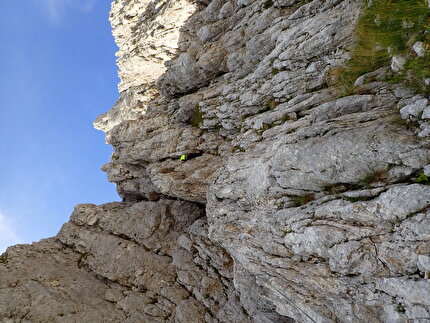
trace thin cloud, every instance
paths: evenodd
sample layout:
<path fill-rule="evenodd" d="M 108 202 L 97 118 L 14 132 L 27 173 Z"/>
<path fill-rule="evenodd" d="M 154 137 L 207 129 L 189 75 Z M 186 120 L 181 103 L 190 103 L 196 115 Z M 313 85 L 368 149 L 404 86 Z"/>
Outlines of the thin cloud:
<path fill-rule="evenodd" d="M 49 17 L 52 22 L 56 23 L 60 22 L 63 17 L 68 9 L 74 9 L 86 14 L 92 11 L 96 0 L 35 0 L 37 4 L 40 4 L 47 13 Z"/>
<path fill-rule="evenodd" d="M 4 252 L 7 248 L 7 247 L 11 246 L 20 242 L 20 240 L 13 227 L 12 223 L 9 218 L 0 211 L 0 254 Z"/>

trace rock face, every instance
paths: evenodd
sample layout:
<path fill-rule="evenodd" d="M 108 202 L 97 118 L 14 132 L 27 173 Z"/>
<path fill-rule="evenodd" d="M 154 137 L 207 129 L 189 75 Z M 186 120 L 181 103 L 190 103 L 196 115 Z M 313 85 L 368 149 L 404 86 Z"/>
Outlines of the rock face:
<path fill-rule="evenodd" d="M 120 97 L 114 108 L 97 119 L 94 126 L 106 132 L 107 142 L 115 148 L 110 162 L 103 167 L 125 202 L 100 205 L 79 204 L 57 236 L 29 246 L 12 246 L 0 259 L 0 319 L 6 322 L 104 321 L 145 322 L 426 322 L 430 317 L 430 192 L 428 177 L 430 167 L 429 116 L 429 100 L 398 84 L 385 83 L 380 70 L 359 77 L 356 94 L 340 97 L 331 82 L 330 71 L 346 63 L 353 44 L 353 29 L 364 3 L 352 0 L 302 1 L 297 0 L 235 1 L 115 0 L 112 5 L 111 20 L 118 51 Z"/>

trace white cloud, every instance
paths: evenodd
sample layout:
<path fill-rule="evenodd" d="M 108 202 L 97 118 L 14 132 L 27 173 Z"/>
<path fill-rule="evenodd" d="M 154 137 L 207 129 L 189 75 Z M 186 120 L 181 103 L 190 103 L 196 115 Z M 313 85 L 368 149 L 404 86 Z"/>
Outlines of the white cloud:
<path fill-rule="evenodd" d="M 12 223 L 8 217 L 6 216 L 0 211 L 0 254 L 4 252 L 6 248 L 12 245 L 16 244 L 20 242 L 20 240 L 13 227 Z"/>
<path fill-rule="evenodd" d="M 35 0 L 38 5 L 39 3 L 48 14 L 51 21 L 56 23 L 60 22 L 64 15 L 68 9 L 75 9 L 83 13 L 88 13 L 92 10 L 96 0 Z"/>

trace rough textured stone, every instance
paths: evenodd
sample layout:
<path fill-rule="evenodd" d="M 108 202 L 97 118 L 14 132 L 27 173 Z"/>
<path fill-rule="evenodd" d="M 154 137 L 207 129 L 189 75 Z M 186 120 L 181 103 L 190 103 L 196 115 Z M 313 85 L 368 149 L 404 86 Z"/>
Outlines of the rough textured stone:
<path fill-rule="evenodd" d="M 391 69 L 395 72 L 400 72 L 404 69 L 404 65 L 405 65 L 408 59 L 409 58 L 405 55 L 394 55 L 392 58 L 391 65 Z"/>
<path fill-rule="evenodd" d="M 104 299 L 104 295 L 111 284 L 115 287 L 115 283 L 107 283 L 98 279 L 84 269 L 79 267 L 82 255 L 66 247 L 53 239 L 46 239 L 30 246 L 15 246 L 8 249 L 7 256 L 3 256 L 3 260 L 0 264 L 0 320 L 6 322 L 10 321 L 39 322 L 53 322 L 76 321 L 86 322 L 104 320 L 125 321 L 126 313 L 117 308 L 109 301 Z M 119 293 L 122 293 L 123 287 L 119 286 Z"/>
<path fill-rule="evenodd" d="M 428 106 L 429 105 L 429 101 L 425 98 L 418 96 L 415 101 L 410 103 L 403 107 L 400 111 L 400 113 L 403 119 L 414 118 L 418 118 Z M 427 118 L 427 115 L 425 115 L 424 118 Z"/>
<path fill-rule="evenodd" d="M 0 257 L 0 320 L 55 321 L 208 322 L 422 322 L 430 316 L 430 187 L 421 174 L 429 175 L 430 152 L 429 99 L 399 84 L 386 83 L 383 79 L 401 69 L 402 57 L 394 57 L 393 64 L 361 76 L 356 80 L 357 94 L 341 97 L 331 84 L 330 71 L 343 65 L 351 54 L 354 27 L 364 2 L 352 0 L 305 1 L 291 0 L 259 1 L 237 0 L 177 1 L 114 0 L 110 20 L 119 50 L 120 98 L 112 109 L 97 119 L 94 126 L 106 132 L 106 141 L 115 148 L 111 160 L 103 168 L 125 202 L 100 205 L 80 204 L 56 237 L 34 245 L 13 247 Z"/>
<path fill-rule="evenodd" d="M 417 41 L 419 42 L 415 42 L 413 46 L 413 49 L 416 54 L 421 57 L 425 55 L 426 52 L 425 45 L 423 42 Z"/>

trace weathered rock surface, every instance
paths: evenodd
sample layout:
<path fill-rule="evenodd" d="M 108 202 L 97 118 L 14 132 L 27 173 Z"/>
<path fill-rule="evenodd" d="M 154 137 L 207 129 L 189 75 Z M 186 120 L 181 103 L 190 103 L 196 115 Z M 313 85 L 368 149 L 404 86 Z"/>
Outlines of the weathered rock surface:
<path fill-rule="evenodd" d="M 30 321 L 225 322 L 425 322 L 430 319 L 430 188 L 428 179 L 430 163 L 430 111 L 429 98 L 415 93 L 399 84 L 384 83 L 389 66 L 357 78 L 355 95 L 339 97 L 329 73 L 347 60 L 353 44 L 353 28 L 364 2 L 352 0 L 231 1 L 115 0 L 112 5 L 111 21 L 119 51 L 120 98 L 113 109 L 97 119 L 94 126 L 106 132 L 107 142 L 115 148 L 110 162 L 103 167 L 125 202 L 100 205 L 79 205 L 56 237 L 30 246 L 14 246 L 0 258 L 0 321 Z"/>
<path fill-rule="evenodd" d="M 211 243 L 207 236 L 207 224 L 202 208 L 188 202 L 164 200 L 159 202 L 113 203 L 99 206 L 88 204 L 76 206 L 69 223 L 65 224 L 55 239 L 51 238 L 29 246 L 18 246 L 9 248 L 0 265 L 1 280 L 0 307 L 0 319 L 5 319 L 43 322 L 63 321 L 96 322 L 109 321 L 132 322 L 199 322 L 206 321 L 245 322 L 249 320 L 241 306 L 238 293 L 232 283 L 233 259 L 221 248 Z"/>

